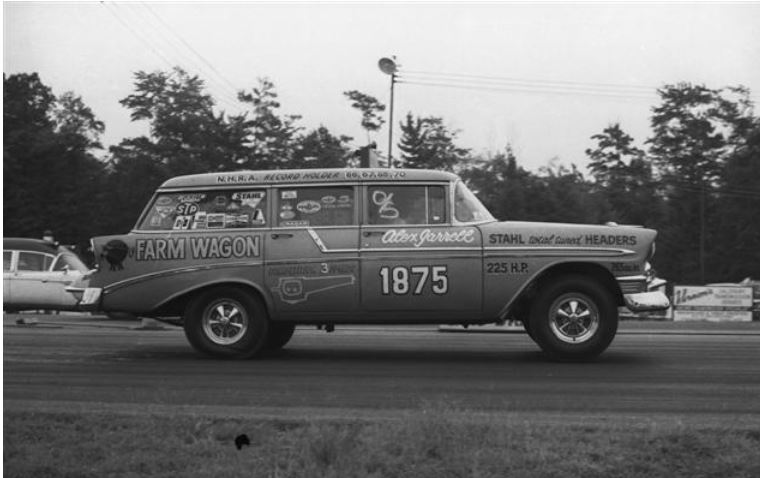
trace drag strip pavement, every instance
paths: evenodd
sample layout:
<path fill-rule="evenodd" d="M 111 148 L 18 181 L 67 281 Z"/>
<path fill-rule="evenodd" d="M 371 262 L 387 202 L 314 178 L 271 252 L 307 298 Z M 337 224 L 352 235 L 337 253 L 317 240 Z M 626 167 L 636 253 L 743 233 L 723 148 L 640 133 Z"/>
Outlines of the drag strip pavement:
<path fill-rule="evenodd" d="M 239 361 L 209 359 L 198 355 L 188 345 L 181 329 L 170 327 L 163 330 L 135 330 L 135 324 L 98 326 L 94 323 L 73 323 L 52 319 L 27 327 L 4 320 L 4 401 L 6 410 L 77 404 L 108 407 L 214 407 L 231 410 L 362 410 L 368 413 L 389 413 L 443 403 L 478 411 L 571 414 L 720 416 L 729 420 L 760 415 L 760 329 L 728 334 L 649 333 L 641 331 L 619 334 L 608 351 L 592 363 L 556 363 L 546 360 L 526 334 L 440 333 L 433 327 L 346 327 L 329 334 L 309 328 L 299 328 L 286 349 L 262 359 Z"/>

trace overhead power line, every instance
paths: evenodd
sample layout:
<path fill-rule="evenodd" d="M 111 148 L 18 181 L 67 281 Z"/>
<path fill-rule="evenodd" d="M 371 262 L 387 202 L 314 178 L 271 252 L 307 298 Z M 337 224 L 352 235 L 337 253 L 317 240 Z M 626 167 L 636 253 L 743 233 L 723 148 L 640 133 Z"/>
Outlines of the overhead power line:
<path fill-rule="evenodd" d="M 559 81 L 532 80 L 502 77 L 449 73 L 440 73 L 405 71 L 400 71 L 397 76 L 397 82 L 413 85 L 455 88 L 473 90 L 534 93 L 539 94 L 566 95 L 582 95 L 616 97 L 631 99 L 645 99 L 650 100 L 656 97 L 656 90 L 645 86 L 617 85 L 598 83 L 583 83 Z"/>
<path fill-rule="evenodd" d="M 414 85 L 501 92 L 518 92 L 540 94 L 615 97 L 630 99 L 642 99 L 651 100 L 657 98 L 659 87 L 646 85 L 620 84 L 589 82 L 579 82 L 556 80 L 543 80 L 457 73 L 408 70 L 400 70 L 397 74 L 396 82 Z M 757 100 L 757 95 L 750 94 L 750 99 Z"/>
<path fill-rule="evenodd" d="M 209 75 L 203 66 L 198 64 L 194 57 L 190 56 L 172 39 L 162 32 L 163 28 L 158 28 L 132 7 L 131 17 L 122 6 L 115 3 L 109 2 L 101 2 L 112 15 L 135 37 L 159 58 L 171 68 L 184 64 L 188 64 L 191 70 L 199 70 L 207 80 Z M 220 82 L 214 78 L 210 78 L 219 93 L 217 97 L 220 102 L 233 109 L 240 109 L 241 105 L 237 99 L 237 91 L 227 85 Z"/>
<path fill-rule="evenodd" d="M 410 80 L 402 77 L 395 82 L 404 84 L 426 86 L 453 88 L 469 90 L 491 91 L 498 92 L 518 92 L 540 94 L 579 96 L 577 95 L 615 97 L 625 99 L 636 99 L 651 100 L 655 95 L 646 95 L 626 93 L 604 92 L 585 90 L 565 90 L 549 88 L 521 86 L 499 85 L 488 85 L 473 83 L 468 84 L 466 83 L 431 81 L 420 81 Z"/>
<path fill-rule="evenodd" d="M 560 88 L 569 88 L 592 89 L 620 91 L 636 91 L 640 93 L 651 94 L 656 88 L 652 86 L 585 82 L 576 82 L 556 80 L 551 81 L 546 80 L 511 78 L 507 77 L 456 73 L 432 72 L 408 70 L 404 70 L 400 73 L 409 77 L 415 77 L 421 79 L 453 79 L 459 81 L 488 82 L 492 83 L 522 85 L 553 87 Z"/>
<path fill-rule="evenodd" d="M 234 93 L 237 94 L 239 88 L 230 81 L 221 73 L 215 68 L 213 64 L 209 61 L 194 48 L 175 30 L 164 20 L 145 2 L 141 2 L 145 9 L 150 13 L 164 26 L 189 50 L 202 62 L 209 67 L 214 74 Z"/>
<path fill-rule="evenodd" d="M 166 63 L 170 68 L 174 66 L 171 61 L 170 61 L 147 40 L 128 24 L 115 9 L 115 4 L 110 4 L 106 2 L 102 2 L 101 4 L 131 33 L 160 59 Z"/>
<path fill-rule="evenodd" d="M 217 90 L 219 101 L 232 108 L 240 108 L 237 99 L 237 93 L 235 89 L 215 79 L 214 75 L 210 75 L 205 66 L 197 61 L 196 57 L 188 52 L 187 48 L 177 42 L 176 38 L 171 36 L 166 33 L 168 26 L 163 22 L 154 14 L 152 17 L 145 14 L 146 8 L 141 9 L 135 4 L 127 4 L 136 18 L 139 24 L 153 34 L 153 38 L 157 39 L 162 45 L 166 45 L 174 53 L 174 57 L 180 60 L 176 63 L 187 65 L 187 70 L 199 72 L 208 86 Z M 157 18 L 161 24 L 154 23 Z"/>

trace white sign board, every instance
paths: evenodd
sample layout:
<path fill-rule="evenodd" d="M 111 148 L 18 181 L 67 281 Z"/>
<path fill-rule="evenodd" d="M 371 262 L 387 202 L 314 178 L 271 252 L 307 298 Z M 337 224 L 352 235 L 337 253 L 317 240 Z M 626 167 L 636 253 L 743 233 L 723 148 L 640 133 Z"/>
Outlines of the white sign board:
<path fill-rule="evenodd" d="M 674 320 L 679 321 L 697 320 L 718 321 L 752 321 L 753 291 L 751 287 L 696 286 L 675 286 L 673 296 Z"/>
<path fill-rule="evenodd" d="M 739 311 L 721 310 L 717 311 L 709 310 L 680 310 L 676 309 L 673 313 L 673 321 L 699 321 L 722 322 L 752 322 L 752 311 Z"/>

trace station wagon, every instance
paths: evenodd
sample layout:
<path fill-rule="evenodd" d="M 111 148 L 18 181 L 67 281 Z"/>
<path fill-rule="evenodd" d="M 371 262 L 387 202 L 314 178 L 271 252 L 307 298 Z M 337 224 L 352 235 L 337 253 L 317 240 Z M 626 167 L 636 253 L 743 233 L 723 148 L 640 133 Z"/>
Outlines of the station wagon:
<path fill-rule="evenodd" d="M 312 170 L 225 172 L 176 177 L 159 186 L 131 233 L 92 239 L 98 269 L 79 287 L 71 288 L 82 308 L 129 312 L 182 325 L 192 347 L 206 354 L 242 358 L 281 348 L 290 340 L 296 325 L 314 325 L 330 331 L 339 324 L 448 324 L 470 325 L 522 320 L 529 335 L 548 355 L 560 359 L 586 359 L 602 353 L 616 336 L 619 305 L 638 311 L 665 309 L 669 304 L 663 293 L 650 290 L 657 281 L 648 263 L 654 253 L 655 231 L 637 226 L 561 224 L 495 220 L 457 175 L 439 171 L 392 169 L 330 169 Z"/>

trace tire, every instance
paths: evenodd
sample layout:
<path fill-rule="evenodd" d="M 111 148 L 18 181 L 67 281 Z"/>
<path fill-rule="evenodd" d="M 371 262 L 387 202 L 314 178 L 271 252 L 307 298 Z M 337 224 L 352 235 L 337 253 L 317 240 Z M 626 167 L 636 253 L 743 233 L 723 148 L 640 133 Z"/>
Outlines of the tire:
<path fill-rule="evenodd" d="M 237 287 L 217 287 L 203 292 L 189 303 L 186 310 L 184 324 L 185 335 L 192 346 L 201 353 L 224 358 L 250 358 L 260 352 L 264 347 L 267 338 L 269 322 L 266 308 L 258 298 Z"/>
<path fill-rule="evenodd" d="M 530 325 L 531 324 L 530 320 L 523 319 L 522 322 L 524 328 L 529 338 L 535 342 L 535 339 L 532 331 Z"/>
<path fill-rule="evenodd" d="M 269 324 L 269 329 L 265 343 L 264 348 L 269 351 L 273 351 L 281 349 L 289 342 L 293 335 L 295 330 L 295 324 L 289 323 L 283 323 L 273 322 Z"/>
<path fill-rule="evenodd" d="M 584 360 L 594 358 L 603 352 L 611 343 L 616 333 L 618 324 L 618 311 L 616 303 L 611 293 L 597 281 L 585 276 L 575 275 L 559 276 L 542 285 L 541 289 L 534 301 L 529 319 L 531 335 L 544 352 L 552 358 L 562 360 Z"/>

